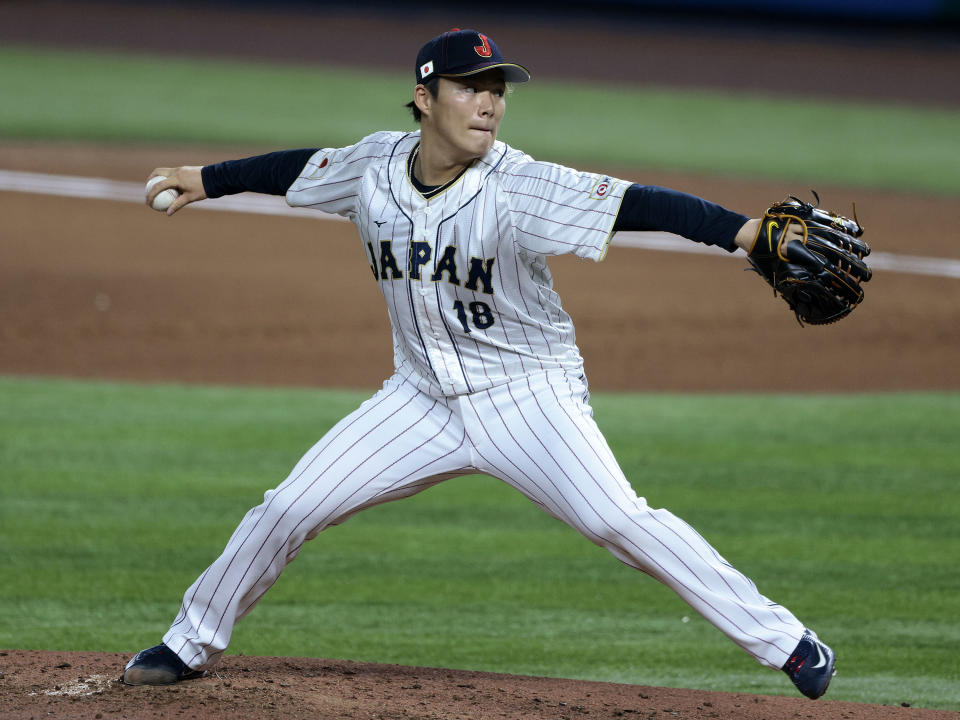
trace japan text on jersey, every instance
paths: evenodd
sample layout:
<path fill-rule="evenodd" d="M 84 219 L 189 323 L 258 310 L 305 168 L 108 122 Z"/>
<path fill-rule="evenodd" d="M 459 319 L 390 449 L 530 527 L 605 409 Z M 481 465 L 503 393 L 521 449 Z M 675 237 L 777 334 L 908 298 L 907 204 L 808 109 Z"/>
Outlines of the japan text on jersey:
<path fill-rule="evenodd" d="M 499 141 L 446 190 L 427 200 L 415 189 L 408 176 L 407 159 L 419 143 L 419 133 L 380 132 L 350 147 L 317 151 L 287 193 L 287 203 L 347 216 L 358 227 L 373 277 L 383 293 L 392 323 L 396 370 L 431 394 L 457 395 L 490 388 L 537 370 L 562 369 L 581 372 L 582 364 L 571 321 L 553 288 L 545 256 L 571 253 L 598 261 L 604 256 L 622 197 L 629 182 L 537 161 Z"/>

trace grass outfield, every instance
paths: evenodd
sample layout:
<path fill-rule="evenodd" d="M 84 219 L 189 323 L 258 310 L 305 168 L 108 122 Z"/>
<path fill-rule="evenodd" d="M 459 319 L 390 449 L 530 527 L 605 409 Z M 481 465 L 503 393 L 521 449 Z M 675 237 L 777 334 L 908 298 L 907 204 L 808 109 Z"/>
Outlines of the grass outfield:
<path fill-rule="evenodd" d="M 960 710 L 957 666 L 960 539 L 960 456 L 960 394 L 943 393 L 823 396 L 683 395 L 600 395 L 594 401 L 598 421 L 639 493 L 690 521 L 769 596 L 785 603 L 837 649 L 839 671 L 830 698 Z M 132 652 L 157 641 L 177 611 L 180 595 L 220 550 L 240 518 L 324 431 L 367 396 L 358 392 L 241 389 L 0 378 L 0 577 L 0 647 Z M 232 653 L 327 657 L 760 693 L 795 694 L 785 677 L 759 667 L 659 583 L 628 569 L 497 481 L 476 475 L 446 483 L 414 498 L 367 511 L 313 540 L 233 636 Z"/>
<path fill-rule="evenodd" d="M 954 110 L 800 99 L 747 94 L 537 81 L 516 89 L 500 137 L 542 159 L 581 165 L 680 169 L 822 184 L 838 184 L 951 194 L 960 194 L 960 112 Z M 17 99 L 0 104 L 0 137 L 264 144 L 277 147 L 346 146 L 373 130 L 415 128 L 404 107 L 412 92 L 408 75 L 210 59 L 205 60 L 22 48 L 0 48 L 0 97 Z"/>

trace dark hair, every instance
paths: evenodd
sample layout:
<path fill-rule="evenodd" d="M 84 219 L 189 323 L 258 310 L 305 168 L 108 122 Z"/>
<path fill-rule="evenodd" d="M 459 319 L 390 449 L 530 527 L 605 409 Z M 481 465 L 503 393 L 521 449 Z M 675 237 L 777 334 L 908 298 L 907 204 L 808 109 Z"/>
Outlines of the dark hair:
<path fill-rule="evenodd" d="M 433 97 L 436 98 L 438 94 L 439 76 L 436 76 L 422 83 L 424 86 Z M 421 110 L 416 106 L 415 102 L 411 101 L 404 106 L 411 110 L 415 122 L 419 123 L 421 122 L 422 114 Z"/>

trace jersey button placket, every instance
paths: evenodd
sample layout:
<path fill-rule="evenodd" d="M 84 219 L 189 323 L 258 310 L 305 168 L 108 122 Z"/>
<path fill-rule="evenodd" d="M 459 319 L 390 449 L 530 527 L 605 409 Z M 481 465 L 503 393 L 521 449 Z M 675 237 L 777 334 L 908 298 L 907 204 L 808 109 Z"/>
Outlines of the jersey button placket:
<path fill-rule="evenodd" d="M 447 385 L 451 382 L 445 370 L 446 366 L 444 349 L 441 344 L 443 319 L 439 316 L 434 297 L 436 291 L 435 284 L 431 281 L 433 256 L 437 249 L 433 247 L 431 240 L 436 230 L 429 222 L 430 208 L 426 206 L 414 215 L 415 237 L 431 248 L 431 259 L 421 266 L 418 291 L 422 299 L 422 313 L 429 329 L 424 338 L 428 358 L 434 369 L 439 383 Z"/>

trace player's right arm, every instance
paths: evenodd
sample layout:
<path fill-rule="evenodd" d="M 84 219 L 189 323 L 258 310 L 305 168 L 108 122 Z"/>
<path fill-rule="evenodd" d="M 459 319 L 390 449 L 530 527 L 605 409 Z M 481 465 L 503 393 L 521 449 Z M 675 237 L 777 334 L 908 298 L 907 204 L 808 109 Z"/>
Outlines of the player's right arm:
<path fill-rule="evenodd" d="M 353 145 L 340 148 L 286 150 L 199 167 L 157 168 L 150 176 L 164 175 L 168 178 L 154 186 L 147 197 L 148 206 L 160 191 L 171 187 L 182 193 L 166 212 L 169 216 L 191 202 L 245 192 L 252 192 L 285 196 L 288 204 L 294 207 L 307 207 L 348 216 L 355 212 L 360 180 L 368 163 L 376 159 L 388 155 L 398 141 L 410 134 L 385 131 L 372 134 Z"/>
<path fill-rule="evenodd" d="M 244 192 L 254 192 L 284 196 L 317 149 L 301 149 L 275 152 L 247 158 L 227 161 L 205 166 L 187 166 L 176 168 L 156 168 L 149 177 L 162 176 L 168 178 L 152 187 L 146 198 L 149 206 L 158 193 L 171 187 L 181 193 L 167 211 L 167 215 L 172 215 L 187 204 L 208 198 L 213 198 Z"/>

